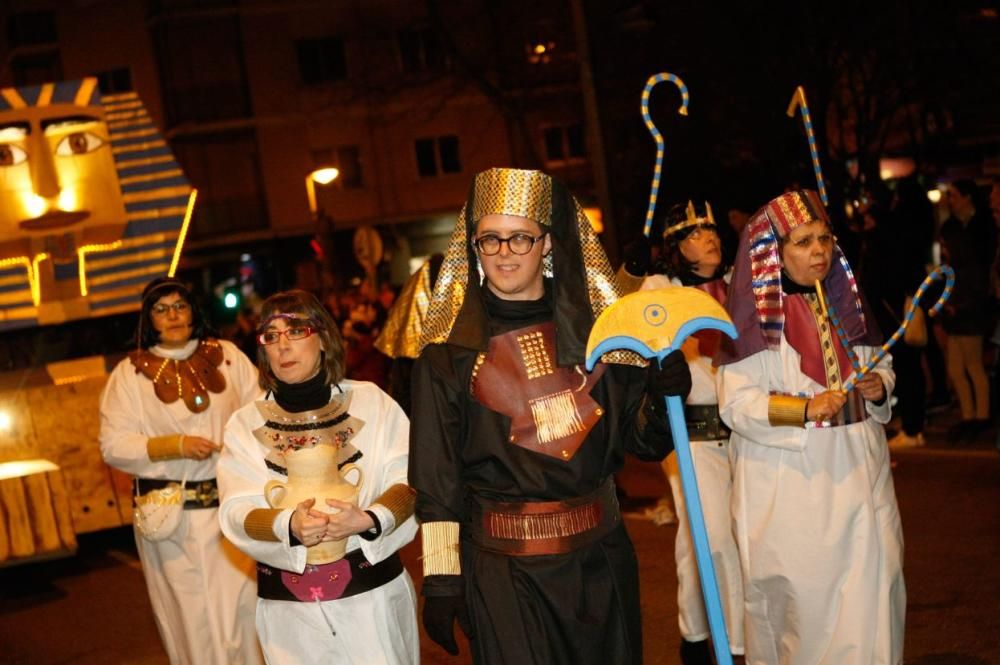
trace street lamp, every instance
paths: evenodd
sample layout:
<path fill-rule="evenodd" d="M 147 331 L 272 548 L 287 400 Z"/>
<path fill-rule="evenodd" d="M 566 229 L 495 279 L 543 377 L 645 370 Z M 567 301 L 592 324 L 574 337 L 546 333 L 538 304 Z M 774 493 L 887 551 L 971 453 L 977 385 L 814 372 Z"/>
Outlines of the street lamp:
<path fill-rule="evenodd" d="M 327 185 L 334 181 L 339 175 L 339 170 L 334 167 L 320 167 L 308 174 L 305 179 L 306 188 L 310 212 L 315 219 L 318 212 L 318 208 L 316 198 L 316 191 L 315 187 L 317 183 L 321 185 Z"/>

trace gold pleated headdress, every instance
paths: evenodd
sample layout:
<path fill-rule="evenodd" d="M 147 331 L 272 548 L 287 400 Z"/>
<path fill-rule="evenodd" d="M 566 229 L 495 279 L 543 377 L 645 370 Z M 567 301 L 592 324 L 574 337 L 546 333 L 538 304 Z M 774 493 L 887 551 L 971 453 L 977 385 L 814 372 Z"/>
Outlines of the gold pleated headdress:
<path fill-rule="evenodd" d="M 428 344 L 449 342 L 483 351 L 487 347 L 488 335 L 480 292 L 482 274 L 471 240 L 475 225 L 482 217 L 491 214 L 515 215 L 538 221 L 551 234 L 553 250 L 543 261 L 543 276 L 553 279 L 555 292 L 553 306 L 557 329 L 557 353 L 559 366 L 583 363 L 589 330 L 600 313 L 620 296 L 610 263 L 589 221 L 579 204 L 561 183 L 538 171 L 495 168 L 476 174 L 469 199 L 459 215 L 455 230 L 451 237 L 424 322 L 420 348 Z M 604 362 L 644 365 L 645 361 L 631 352 L 613 352 L 602 357 Z M 463 318 L 481 317 L 481 321 L 465 327 Z M 475 299 L 467 298 L 474 291 Z"/>
<path fill-rule="evenodd" d="M 416 358 L 419 354 L 424 323 L 430 303 L 433 287 L 431 260 L 428 260 L 408 279 L 388 313 L 386 321 L 381 332 L 374 342 L 375 347 L 390 358 Z"/>

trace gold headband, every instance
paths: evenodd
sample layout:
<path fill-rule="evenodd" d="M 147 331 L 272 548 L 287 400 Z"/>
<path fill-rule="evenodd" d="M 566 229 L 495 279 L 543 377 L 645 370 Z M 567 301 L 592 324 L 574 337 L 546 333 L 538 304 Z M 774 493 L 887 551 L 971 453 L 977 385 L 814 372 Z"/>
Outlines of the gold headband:
<path fill-rule="evenodd" d="M 475 178 L 475 200 L 470 222 L 474 224 L 488 214 L 506 214 L 524 217 L 545 225 L 551 225 L 552 195 L 552 182 L 550 177 L 538 171 L 499 168 L 495 168 L 479 173 Z"/>
<path fill-rule="evenodd" d="M 663 234 L 664 238 L 670 235 L 672 235 L 692 226 L 703 224 L 707 224 L 716 225 L 710 203 L 706 201 L 705 205 L 706 209 L 706 217 L 697 217 L 693 203 L 690 199 L 686 211 L 686 218 L 685 220 L 667 228 Z"/>

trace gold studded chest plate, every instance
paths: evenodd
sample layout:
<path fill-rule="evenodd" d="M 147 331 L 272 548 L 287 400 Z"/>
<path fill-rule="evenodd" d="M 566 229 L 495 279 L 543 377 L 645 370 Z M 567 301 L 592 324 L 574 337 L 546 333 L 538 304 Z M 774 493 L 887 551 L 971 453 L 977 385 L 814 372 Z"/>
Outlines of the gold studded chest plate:
<path fill-rule="evenodd" d="M 486 352 L 478 355 L 473 372 L 470 388 L 473 398 L 488 408 L 512 419 L 508 441 L 527 450 L 567 461 L 573 457 L 604 412 L 590 395 L 590 391 L 604 373 L 606 367 L 600 363 L 590 375 L 582 367 L 564 368 L 555 365 L 555 323 L 547 322 L 492 337 Z"/>

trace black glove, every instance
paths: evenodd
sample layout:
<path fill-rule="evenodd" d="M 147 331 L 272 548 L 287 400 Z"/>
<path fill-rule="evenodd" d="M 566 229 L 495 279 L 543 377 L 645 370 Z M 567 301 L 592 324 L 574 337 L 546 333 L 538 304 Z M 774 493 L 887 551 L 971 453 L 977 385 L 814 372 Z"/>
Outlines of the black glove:
<path fill-rule="evenodd" d="M 686 359 L 681 350 L 675 350 L 664 358 L 658 367 L 654 359 L 650 361 L 647 370 L 647 395 L 659 408 L 663 403 L 663 398 L 667 396 L 680 396 L 683 402 L 687 397 L 692 387 L 692 380 Z"/>
<path fill-rule="evenodd" d="M 624 267 L 627 273 L 635 277 L 643 277 L 647 275 L 651 266 L 651 248 L 649 239 L 645 235 L 641 235 L 624 246 L 623 250 L 624 262 Z"/>
<path fill-rule="evenodd" d="M 451 655 L 458 655 L 459 651 L 454 636 L 454 622 L 458 621 L 459 626 L 468 639 L 474 638 L 464 594 L 461 576 L 455 575 L 433 575 L 425 578 L 422 592 L 425 597 L 422 618 L 424 629 L 429 637 Z"/>

